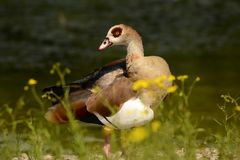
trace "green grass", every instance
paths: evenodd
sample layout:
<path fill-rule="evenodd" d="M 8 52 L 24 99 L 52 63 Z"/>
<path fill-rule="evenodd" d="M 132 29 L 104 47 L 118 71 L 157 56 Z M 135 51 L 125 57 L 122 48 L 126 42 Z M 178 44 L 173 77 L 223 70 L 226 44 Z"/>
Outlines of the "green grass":
<path fill-rule="evenodd" d="M 158 127 L 154 127 L 152 122 L 142 127 L 122 131 L 114 130 L 111 142 L 112 147 L 111 150 L 113 154 L 109 159 L 125 159 L 134 160 L 136 159 L 143 160 L 147 159 L 156 160 L 162 159 L 167 160 L 177 159 L 190 160 L 196 159 L 196 154 L 205 149 L 208 148 L 217 150 L 218 159 L 240 159 L 239 153 L 240 147 L 240 135 L 238 126 L 240 115 L 239 98 L 234 98 L 229 95 L 223 95 L 223 104 L 218 106 L 223 115 L 221 119 L 213 120 L 218 126 L 218 130 L 213 131 L 208 128 L 200 128 L 198 124 L 203 120 L 192 116 L 189 104 L 196 80 L 185 79 L 176 81 L 178 87 L 177 91 L 173 93 L 162 103 L 155 109 L 155 116 L 154 123 L 158 124 Z M 62 101 L 68 114 L 70 121 L 68 124 L 58 125 L 51 124 L 44 119 L 44 114 L 50 104 L 42 100 L 40 95 L 36 91 L 37 84 L 27 86 L 15 106 L 6 105 L 1 106 L 0 115 L 0 159 L 11 159 L 25 153 L 32 159 L 41 160 L 44 156 L 49 154 L 59 159 L 63 159 L 62 155 L 74 155 L 82 159 L 106 159 L 102 151 L 103 142 L 102 133 L 102 129 L 100 126 L 84 124 L 75 120 L 70 111 L 70 106 L 68 102 L 68 91 L 66 88 L 65 97 Z M 69 73 L 68 69 L 61 70 L 60 65 L 56 64 L 50 73 L 56 73 L 60 78 L 59 84 L 65 84 L 64 75 Z"/>

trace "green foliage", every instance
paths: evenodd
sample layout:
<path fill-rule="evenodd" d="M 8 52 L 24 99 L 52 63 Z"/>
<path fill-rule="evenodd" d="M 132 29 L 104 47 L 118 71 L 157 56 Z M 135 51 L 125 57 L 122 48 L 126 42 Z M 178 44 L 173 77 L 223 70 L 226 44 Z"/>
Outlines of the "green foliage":
<path fill-rule="evenodd" d="M 240 149 L 240 139 L 239 135 L 240 135 L 238 124 L 240 119 L 239 105 L 238 100 L 239 102 L 239 98 L 233 98 L 232 96 L 228 95 L 222 95 L 220 96 L 224 99 L 224 103 L 223 105 L 219 105 L 219 109 L 221 110 L 224 118 L 220 120 L 215 120 L 217 124 L 218 124 L 222 127 L 223 131 L 223 133 L 221 134 L 217 134 L 215 135 L 217 147 L 219 149 L 220 155 L 223 159 L 239 159 L 240 157 L 239 153 Z"/>
<path fill-rule="evenodd" d="M 234 98 L 229 95 L 223 95 L 224 105 L 218 105 L 223 114 L 223 118 L 215 120 L 219 127 L 219 131 L 213 132 L 203 128 L 199 128 L 198 122 L 194 119 L 190 110 L 189 101 L 194 85 L 201 79 L 197 78 L 190 84 L 187 75 L 176 77 L 175 85 L 179 88 L 173 92 L 168 98 L 155 109 L 155 119 L 150 123 L 144 126 L 121 131 L 115 130 L 112 135 L 111 146 L 111 150 L 112 154 L 109 159 L 127 159 L 131 160 L 140 159 L 160 159 L 169 160 L 176 159 L 189 160 L 196 159 L 196 155 L 203 150 L 207 148 L 214 149 L 217 153 L 210 153 L 201 157 L 207 159 L 214 156 L 221 159 L 229 159 L 240 158 L 238 154 L 240 149 L 239 129 L 237 125 L 239 121 L 240 116 L 239 98 Z M 32 159 L 41 160 L 46 158 L 46 155 L 52 155 L 57 159 L 64 159 L 63 155 L 74 155 L 82 159 L 106 159 L 103 155 L 102 149 L 103 143 L 101 132 L 101 128 L 97 126 L 89 125 L 84 124 L 75 120 L 68 99 L 69 88 L 65 88 L 65 95 L 61 102 L 66 110 L 69 120 L 69 124 L 61 125 L 55 125 L 49 123 L 43 118 L 49 104 L 43 102 L 36 90 L 37 80 L 30 79 L 24 89 L 25 91 L 19 99 L 14 107 L 12 107 L 6 104 L 1 106 L 0 115 L 0 151 L 1 159 L 11 159 L 25 153 Z M 58 84 L 65 86 L 65 75 L 71 72 L 69 69 L 62 69 L 60 64 L 55 64 L 50 73 L 57 74 L 60 80 Z M 36 103 L 29 103 L 28 99 L 34 99 Z M 214 141 L 208 142 L 208 138 L 214 139 Z M 89 141 L 88 134 L 93 141 Z M 203 132 L 205 137 L 200 136 Z M 61 99 L 55 95 L 56 99 Z"/>

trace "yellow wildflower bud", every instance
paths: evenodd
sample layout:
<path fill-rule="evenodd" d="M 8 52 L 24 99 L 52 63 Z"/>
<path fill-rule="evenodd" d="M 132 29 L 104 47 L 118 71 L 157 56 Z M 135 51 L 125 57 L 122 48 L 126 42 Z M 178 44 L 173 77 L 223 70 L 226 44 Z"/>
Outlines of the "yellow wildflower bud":
<path fill-rule="evenodd" d="M 24 91 L 28 91 L 29 90 L 29 86 L 24 86 L 23 90 L 24 88 Z"/>
<path fill-rule="evenodd" d="M 42 96 L 40 97 L 44 99 L 49 97 L 46 93 L 42 95 Z"/>
<path fill-rule="evenodd" d="M 152 82 L 157 83 L 162 82 L 168 78 L 164 75 L 158 77 L 152 80 L 154 81 Z"/>
<path fill-rule="evenodd" d="M 196 77 L 195 81 L 196 79 L 196 82 L 200 81 L 200 77 Z"/>
<path fill-rule="evenodd" d="M 71 72 L 72 71 L 68 68 L 65 68 L 64 72 L 65 70 L 65 73 L 70 74 Z"/>
<path fill-rule="evenodd" d="M 159 121 L 156 120 L 151 123 L 151 128 L 153 132 L 157 132 L 159 129 L 161 125 Z"/>
<path fill-rule="evenodd" d="M 36 85 L 37 83 L 38 82 L 34 79 L 32 78 L 28 80 L 28 85 Z"/>
<path fill-rule="evenodd" d="M 148 134 L 147 130 L 145 129 L 147 128 L 141 127 L 136 127 L 138 128 L 133 128 L 130 132 L 128 136 L 128 140 L 132 142 L 138 142 L 142 141 L 147 138 Z"/>
<path fill-rule="evenodd" d="M 168 93 L 172 93 L 176 91 L 178 87 L 176 86 L 178 85 L 174 85 L 172 86 L 167 89 L 167 90 Z"/>
<path fill-rule="evenodd" d="M 97 86 L 94 86 L 91 90 L 91 92 L 96 93 L 100 92 L 101 90 L 101 88 L 100 87 L 96 85 Z"/>
<path fill-rule="evenodd" d="M 183 81 L 186 79 L 188 79 L 188 75 L 181 75 L 177 77 L 178 80 Z"/>
<path fill-rule="evenodd" d="M 231 103 L 232 102 L 232 98 L 228 95 L 221 95 L 221 98 L 223 98 L 225 102 Z"/>
<path fill-rule="evenodd" d="M 106 135 L 111 135 L 111 134 L 113 131 L 113 129 L 107 126 L 104 126 L 103 129 L 103 133 L 106 137 Z"/>
<path fill-rule="evenodd" d="M 174 81 L 176 79 L 174 75 L 171 75 L 168 77 L 168 81 Z"/>
<path fill-rule="evenodd" d="M 132 87 L 133 90 L 136 91 L 142 88 L 146 88 L 149 87 L 150 84 L 149 81 L 145 80 L 139 80 L 135 82 Z"/>
<path fill-rule="evenodd" d="M 236 106 L 235 109 L 236 111 L 240 112 L 240 106 Z"/>
<path fill-rule="evenodd" d="M 50 74 L 54 74 L 55 72 L 54 68 L 53 70 L 52 68 L 50 71 Z"/>
<path fill-rule="evenodd" d="M 183 96 L 183 92 L 181 91 L 179 94 L 180 98 L 181 97 Z"/>

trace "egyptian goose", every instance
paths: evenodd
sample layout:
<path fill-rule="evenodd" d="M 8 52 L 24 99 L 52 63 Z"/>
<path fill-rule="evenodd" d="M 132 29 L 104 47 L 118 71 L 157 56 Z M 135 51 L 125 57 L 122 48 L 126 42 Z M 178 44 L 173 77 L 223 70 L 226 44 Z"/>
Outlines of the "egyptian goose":
<path fill-rule="evenodd" d="M 105 39 L 103 41 L 99 48 L 101 51 L 107 48 L 117 45 L 123 45 L 127 47 L 127 54 L 126 59 L 114 62 L 96 71 L 79 81 L 69 84 L 70 90 L 70 100 L 76 119 L 86 122 L 104 125 L 119 129 L 124 129 L 142 125 L 152 120 L 154 116 L 153 110 L 151 108 L 155 103 L 161 101 L 167 94 L 166 88 L 171 86 L 171 81 L 164 81 L 165 88 L 153 87 L 150 89 L 142 89 L 136 92 L 132 90 L 132 86 L 135 81 L 143 79 L 152 79 L 161 76 L 170 76 L 171 74 L 169 67 L 165 60 L 157 56 L 151 56 L 145 57 L 141 37 L 134 29 L 129 26 L 123 24 L 119 24 L 110 28 Z M 60 103 L 56 102 L 48 111 L 45 116 L 47 120 L 56 123 L 62 123 L 67 122 L 68 119 L 66 115 L 64 107 Z M 60 96 L 62 93 L 61 87 L 53 86 L 45 89 L 44 92 L 51 90 Z M 104 149 L 105 154 L 109 155 L 109 144 L 106 136 L 106 142 Z M 93 86 L 98 86 L 102 89 L 96 93 L 92 92 Z"/>

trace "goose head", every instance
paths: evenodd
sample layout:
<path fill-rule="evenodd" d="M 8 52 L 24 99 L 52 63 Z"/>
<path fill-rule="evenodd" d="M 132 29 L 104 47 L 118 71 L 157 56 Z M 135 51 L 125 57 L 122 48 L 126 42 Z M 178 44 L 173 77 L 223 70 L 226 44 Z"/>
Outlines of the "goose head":
<path fill-rule="evenodd" d="M 108 48 L 114 46 L 119 45 L 128 46 L 131 42 L 136 41 L 141 44 L 142 44 L 141 38 L 139 34 L 131 27 L 124 24 L 119 24 L 111 27 L 107 33 L 106 37 L 103 41 L 98 49 L 100 51 Z"/>

